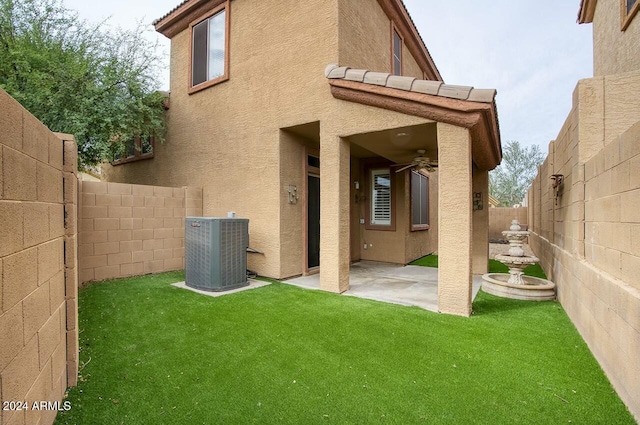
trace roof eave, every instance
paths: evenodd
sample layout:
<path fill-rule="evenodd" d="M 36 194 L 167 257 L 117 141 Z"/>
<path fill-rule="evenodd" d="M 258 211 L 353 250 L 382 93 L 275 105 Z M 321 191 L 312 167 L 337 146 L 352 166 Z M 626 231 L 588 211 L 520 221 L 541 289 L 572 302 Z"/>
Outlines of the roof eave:
<path fill-rule="evenodd" d="M 156 31 L 169 38 L 173 37 L 180 32 L 188 27 L 191 22 L 199 16 L 216 7 L 227 0 L 185 0 L 165 15 L 153 22 Z"/>
<path fill-rule="evenodd" d="M 581 0 L 580 7 L 578 14 L 578 18 L 577 21 L 579 24 L 592 23 L 594 17 L 597 0 Z"/>
<path fill-rule="evenodd" d="M 341 79 L 331 79 L 329 82 L 333 98 L 381 108 L 424 118 L 438 122 L 446 123 L 469 129 L 472 137 L 474 163 L 482 170 L 492 170 L 501 162 L 502 156 L 500 134 L 495 101 L 488 103 L 475 102 L 425 94 Z"/>
<path fill-rule="evenodd" d="M 428 78 L 432 80 L 444 81 L 428 50 L 402 0 L 378 0 L 378 2 L 389 18 L 393 21 L 395 25 L 400 27 L 401 31 L 410 36 L 405 39 L 405 44 L 418 63 L 426 72 Z"/>

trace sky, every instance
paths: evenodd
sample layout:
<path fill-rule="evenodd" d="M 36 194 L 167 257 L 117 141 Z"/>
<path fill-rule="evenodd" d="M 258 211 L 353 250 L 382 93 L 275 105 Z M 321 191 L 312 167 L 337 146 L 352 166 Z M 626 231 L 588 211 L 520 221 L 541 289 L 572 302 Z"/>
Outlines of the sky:
<path fill-rule="evenodd" d="M 446 83 L 497 89 L 497 105 L 503 145 L 514 139 L 527 146 L 536 144 L 546 153 L 550 141 L 556 138 L 571 108 L 572 94 L 579 79 L 591 77 L 593 73 L 591 25 L 578 25 L 576 21 L 580 0 L 403 0 Z M 108 18 L 109 25 L 132 29 L 140 21 L 148 25 L 150 38 L 160 40 L 166 63 L 162 76 L 162 89 L 169 90 L 169 40 L 154 31 L 150 23 L 179 4 L 182 0 L 113 0 L 101 2 L 81 0 L 64 0 L 67 7 L 78 11 L 80 17 L 92 22 L 98 22 Z"/>

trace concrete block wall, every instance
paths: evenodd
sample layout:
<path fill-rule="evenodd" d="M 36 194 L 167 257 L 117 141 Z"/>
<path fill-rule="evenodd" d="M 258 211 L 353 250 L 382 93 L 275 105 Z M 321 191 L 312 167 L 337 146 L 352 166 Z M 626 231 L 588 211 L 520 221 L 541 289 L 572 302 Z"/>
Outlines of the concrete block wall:
<path fill-rule="evenodd" d="M 595 266 L 605 271 L 615 278 L 620 279 L 640 290 L 640 211 L 640 120 L 636 125 L 608 145 L 585 164 L 585 258 Z"/>
<path fill-rule="evenodd" d="M 512 220 L 517 219 L 521 225 L 528 225 L 528 207 L 511 208 L 507 207 L 498 207 L 494 208 L 488 208 L 489 212 L 489 239 L 505 239 L 501 232 L 509 229 L 511 225 Z"/>
<path fill-rule="evenodd" d="M 80 284 L 89 281 L 184 269 L 184 217 L 189 216 L 202 216 L 202 189 L 189 187 L 177 188 L 102 182 L 85 182 L 80 184 L 79 231 L 78 261 Z"/>
<path fill-rule="evenodd" d="M 77 149 L 73 138 L 62 135 L 55 135 L 0 88 L 0 392 L 2 401 L 27 401 L 30 407 L 34 401 L 60 402 L 67 386 L 75 385 L 77 376 L 78 347 L 77 340 L 77 279 L 74 273 L 76 262 L 74 246 L 76 231 L 73 214 L 77 204 L 76 180 L 77 168 Z M 57 410 L 37 410 L 19 411 L 2 409 L 0 422 L 4 424 L 51 424 L 55 418 Z"/>
<path fill-rule="evenodd" d="M 627 74 L 620 77 L 600 77 L 580 81 L 574 94 L 574 106 L 558 138 L 549 144 L 549 155 L 528 192 L 530 231 L 530 245 L 548 276 L 557 284 L 559 300 L 621 397 L 636 418 L 640 419 L 640 363 L 638 359 L 640 351 L 640 219 L 640 122 L 636 113 L 635 125 L 627 124 L 635 112 L 623 113 L 620 106 L 637 97 L 640 92 L 631 86 L 626 90 L 616 85 L 609 87 L 607 81 L 629 80 L 633 75 Z M 565 178 L 556 198 L 550 179 L 551 174 L 562 174 Z M 619 113 L 614 116 L 607 111 L 618 108 Z M 620 129 L 616 137 L 612 137 L 614 127 Z"/>

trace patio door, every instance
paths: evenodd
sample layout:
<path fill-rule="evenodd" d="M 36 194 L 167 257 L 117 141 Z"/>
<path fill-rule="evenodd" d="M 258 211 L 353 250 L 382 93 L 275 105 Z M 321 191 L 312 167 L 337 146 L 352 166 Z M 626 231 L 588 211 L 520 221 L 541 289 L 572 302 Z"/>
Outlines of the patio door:
<path fill-rule="evenodd" d="M 311 269 L 319 267 L 320 263 L 320 176 L 309 172 L 307 176 L 307 241 L 308 245 L 307 250 L 307 268 Z"/>

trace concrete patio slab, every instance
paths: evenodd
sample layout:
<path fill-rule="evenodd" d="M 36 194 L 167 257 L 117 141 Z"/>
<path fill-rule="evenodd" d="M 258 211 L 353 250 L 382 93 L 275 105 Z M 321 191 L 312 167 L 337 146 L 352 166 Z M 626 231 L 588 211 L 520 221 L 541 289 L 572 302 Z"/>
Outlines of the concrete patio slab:
<path fill-rule="evenodd" d="M 408 306 L 415 306 L 434 312 L 438 312 L 438 269 L 434 268 L 418 266 L 404 266 L 392 264 L 366 261 L 362 261 L 351 265 L 350 272 L 350 289 L 342 294 L 352 296 L 380 301 Z M 284 283 L 293 285 L 307 289 L 320 289 L 319 274 L 288 279 Z M 476 296 L 482 284 L 482 275 L 473 275 L 472 298 Z"/>
<path fill-rule="evenodd" d="M 214 291 L 205 291 L 189 287 L 184 281 L 182 282 L 173 283 L 172 286 L 180 288 L 189 290 L 200 294 L 209 296 L 213 297 L 217 297 L 261 287 L 271 284 L 270 282 L 266 281 L 261 281 L 250 279 L 248 279 L 250 285 L 226 291 L 212 292 Z"/>

